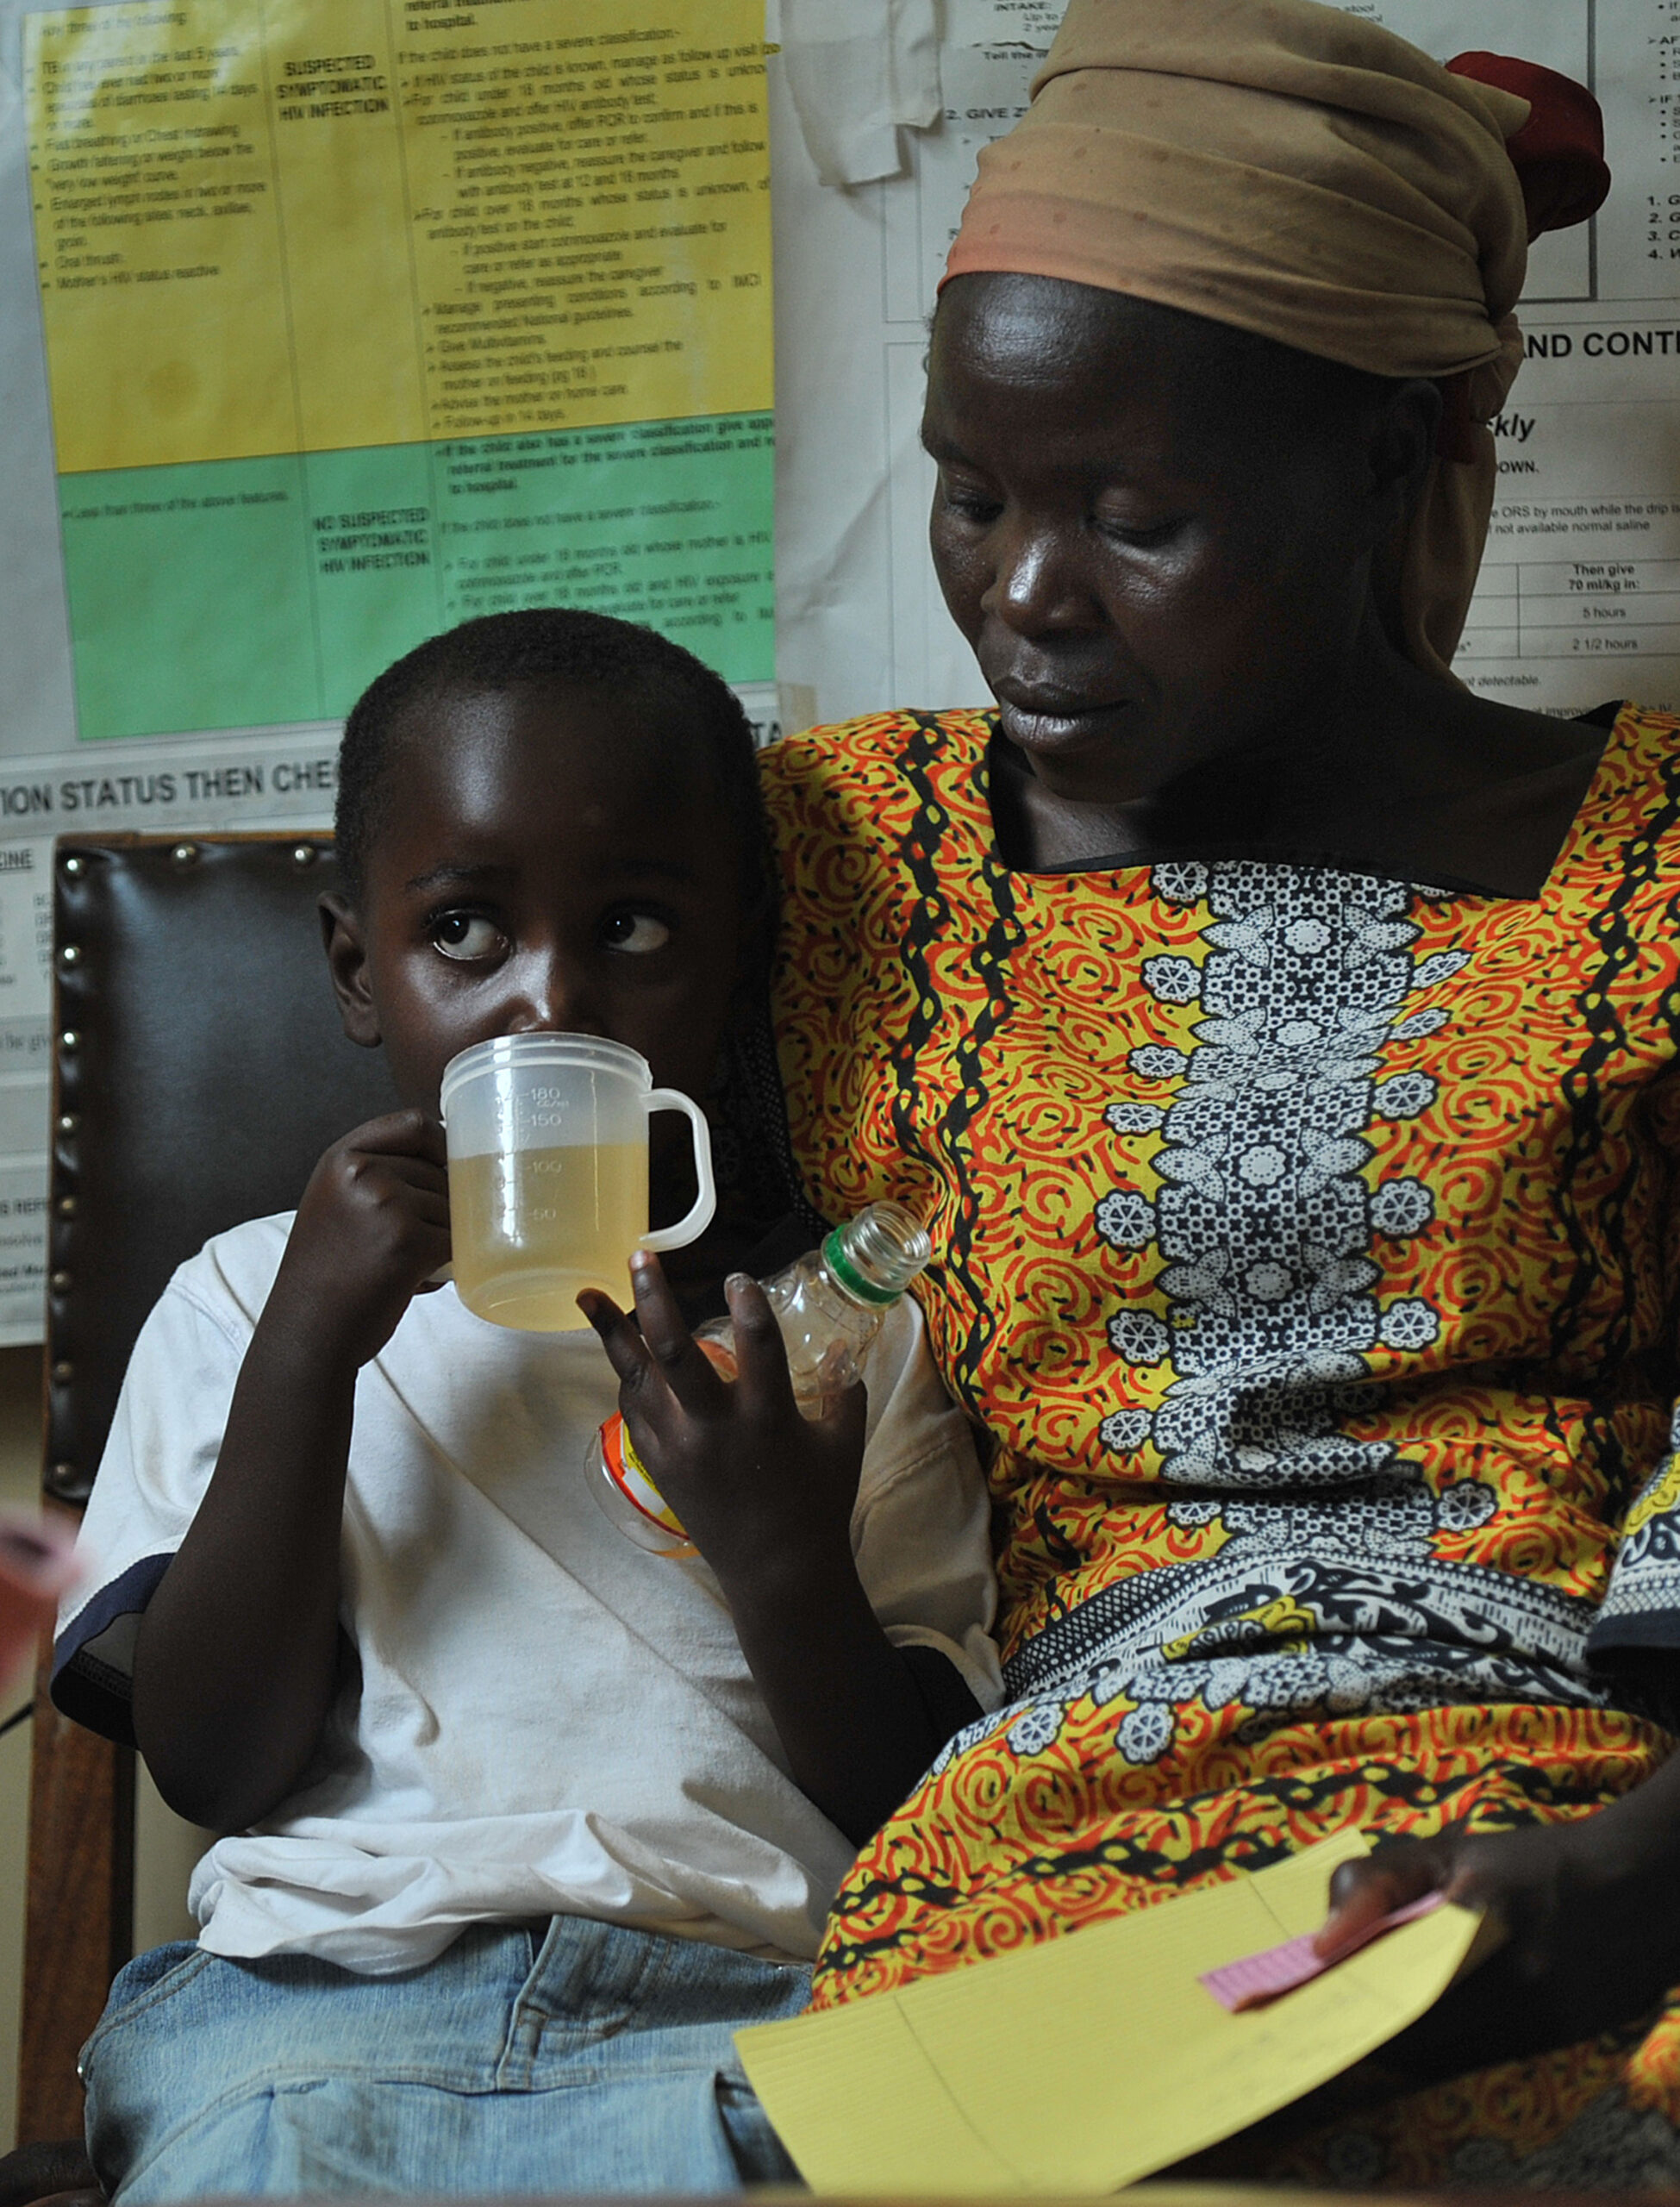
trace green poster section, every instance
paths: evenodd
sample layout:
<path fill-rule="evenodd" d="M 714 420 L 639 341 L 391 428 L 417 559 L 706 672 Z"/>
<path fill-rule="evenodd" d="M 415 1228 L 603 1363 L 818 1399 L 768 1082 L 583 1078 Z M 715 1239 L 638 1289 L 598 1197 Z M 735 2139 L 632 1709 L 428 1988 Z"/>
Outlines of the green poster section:
<path fill-rule="evenodd" d="M 339 719 L 379 669 L 427 635 L 480 613 L 552 603 L 584 606 L 659 628 L 737 685 L 773 679 L 772 428 L 766 413 L 79 474 L 59 480 L 80 737 L 99 739 Z"/>

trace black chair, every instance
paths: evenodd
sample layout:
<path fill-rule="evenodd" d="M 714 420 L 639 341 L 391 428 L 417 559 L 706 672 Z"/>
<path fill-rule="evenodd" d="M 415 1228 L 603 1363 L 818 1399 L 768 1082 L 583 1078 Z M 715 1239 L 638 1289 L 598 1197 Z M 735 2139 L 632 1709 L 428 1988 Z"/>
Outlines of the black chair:
<path fill-rule="evenodd" d="M 55 1041 L 44 1491 L 50 1506 L 78 1510 L 91 1491 L 134 1338 L 174 1268 L 212 1235 L 247 1218 L 293 1207 L 322 1149 L 352 1126 L 395 1104 L 382 1057 L 342 1038 L 322 953 L 315 900 L 336 880 L 332 841 L 326 835 L 235 835 L 176 839 L 131 836 L 63 839 L 55 862 Z M 74 2061 L 116 1973 L 132 1952 L 133 1747 L 90 1733 L 47 1699 L 45 1654 L 35 1702 L 17 2133 L 20 2151 L 0 2164 L 0 2206 L 63 2189 L 78 2171 L 82 2110 Z"/>

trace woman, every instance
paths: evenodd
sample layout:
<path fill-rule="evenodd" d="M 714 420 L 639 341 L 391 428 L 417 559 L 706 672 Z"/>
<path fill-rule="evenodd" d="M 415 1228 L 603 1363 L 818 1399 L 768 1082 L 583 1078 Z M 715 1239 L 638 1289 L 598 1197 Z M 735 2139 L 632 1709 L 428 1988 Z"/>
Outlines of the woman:
<path fill-rule="evenodd" d="M 1392 1845 L 1340 1882 L 1327 1951 L 1395 1902 L 1440 1885 L 1499 1912 L 1510 1942 L 1373 2067 L 1224 2152 L 1227 2170 L 1348 2181 L 1670 2179 L 1680 2173 L 1680 2022 L 1658 2016 L 1679 1971 L 1680 1772 L 1664 1724 L 1680 1642 L 1680 1472 L 1664 1460 L 1677 1365 L 1669 1189 L 1680 1140 L 1673 1063 L 1679 996 L 1680 723 L 1628 709 L 1558 722 L 1475 698 L 1447 675 L 1490 510 L 1492 416 L 1514 372 L 1527 230 L 1590 212 L 1607 184 L 1575 87 L 1480 56 L 1446 71 L 1371 23 L 1302 0 L 1074 0 L 1021 126 L 983 158 L 934 325 L 925 438 L 940 469 L 932 543 L 945 594 L 998 699 L 997 715 L 889 715 L 785 745 L 769 769 L 790 909 L 778 1018 L 796 1139 L 818 1203 L 836 1216 L 887 1192 L 925 1207 L 945 1257 L 927 1298 L 936 1354 L 995 1449 L 1009 1706 L 966 1733 L 864 1855 L 842 1894 L 819 1968 L 819 2002 L 871 1992 L 1257 1866 L 1352 1824 Z"/>

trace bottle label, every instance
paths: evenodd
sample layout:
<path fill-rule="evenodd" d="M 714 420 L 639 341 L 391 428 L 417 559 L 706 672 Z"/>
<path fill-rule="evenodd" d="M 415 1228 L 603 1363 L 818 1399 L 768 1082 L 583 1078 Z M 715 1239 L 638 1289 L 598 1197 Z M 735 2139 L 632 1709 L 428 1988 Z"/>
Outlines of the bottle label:
<path fill-rule="evenodd" d="M 634 1447 L 621 1413 L 615 1413 L 601 1426 L 599 1437 L 603 1460 L 612 1484 L 640 1515 L 676 1538 L 686 1538 L 684 1528 L 648 1475 Z"/>

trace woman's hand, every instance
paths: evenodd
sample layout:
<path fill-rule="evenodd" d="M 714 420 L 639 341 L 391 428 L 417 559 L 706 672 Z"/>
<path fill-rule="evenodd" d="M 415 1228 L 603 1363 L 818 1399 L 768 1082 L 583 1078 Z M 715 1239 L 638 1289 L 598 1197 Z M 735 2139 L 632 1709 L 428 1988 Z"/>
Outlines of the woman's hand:
<path fill-rule="evenodd" d="M 621 1408 L 646 1471 L 719 1578 L 746 1659 L 775 1725 L 796 1784 L 855 1845 L 867 1839 L 909 1791 L 946 1738 L 979 1711 L 952 1667 L 936 1649 L 894 1647 L 869 1606 L 851 1550 L 851 1524 L 863 1460 L 865 1399 L 861 1384 L 842 1388 L 818 1419 L 806 1420 L 796 1404 L 779 1328 L 761 1288 L 741 1274 L 728 1282 L 738 1378 L 724 1379 L 692 1339 L 656 1259 L 642 1254 L 632 1265 L 640 1332 L 605 1295 L 589 1291 L 578 1298 L 621 1379 Z"/>
<path fill-rule="evenodd" d="M 747 1579 L 851 1571 L 850 1528 L 862 1464 L 866 1397 L 860 1383 L 841 1387 L 827 1401 L 821 1418 L 807 1420 L 795 1403 L 784 1337 L 761 1286 L 743 1273 L 732 1276 L 725 1290 L 734 1331 L 735 1379 L 724 1379 L 690 1333 L 656 1256 L 643 1254 L 631 1260 L 639 1329 L 604 1294 L 590 1291 L 578 1297 L 621 1382 L 621 1408 L 636 1451 L 653 1481 L 728 1591 Z"/>
<path fill-rule="evenodd" d="M 358 1369 L 376 1356 L 390 1340 L 415 1293 L 426 1291 L 451 1254 L 445 1138 L 441 1124 L 414 1108 L 368 1121 L 325 1151 L 305 1188 L 262 1323 L 271 1333 L 281 1327 L 301 1332 L 334 1360 Z"/>
<path fill-rule="evenodd" d="M 1335 1959 L 1381 1916 L 1432 1891 L 1488 1913 L 1505 1937 L 1498 1949 L 1386 2050 L 1398 2065 L 1423 2077 L 1445 2076 L 1572 2043 L 1633 2023 L 1653 2010 L 1680 1980 L 1680 1916 L 1673 1899 L 1680 1869 L 1680 1757 L 1634 1791 L 1603 1810 L 1562 1823 L 1480 1835 L 1454 1826 L 1427 1840 L 1395 1840 L 1334 1873 L 1330 1916 L 1314 1943 L 1321 1957 Z"/>

